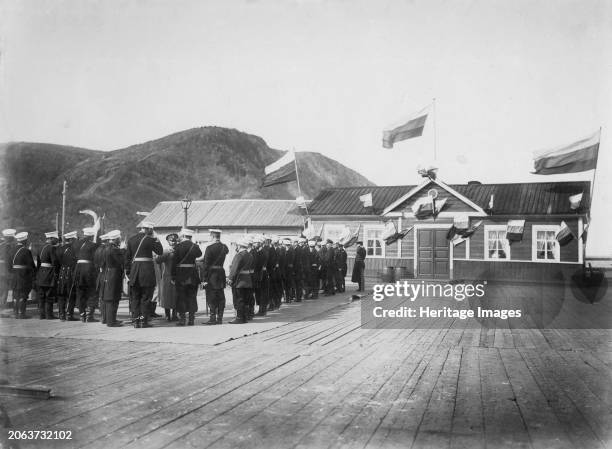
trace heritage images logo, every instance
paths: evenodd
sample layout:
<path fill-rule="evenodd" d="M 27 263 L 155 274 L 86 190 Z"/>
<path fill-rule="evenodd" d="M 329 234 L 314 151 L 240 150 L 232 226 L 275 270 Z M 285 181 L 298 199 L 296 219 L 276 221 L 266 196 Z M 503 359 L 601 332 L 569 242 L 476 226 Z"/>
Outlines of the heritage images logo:
<path fill-rule="evenodd" d="M 394 284 L 375 284 L 373 290 L 373 300 L 378 302 L 388 297 L 404 297 L 414 302 L 417 298 L 443 298 L 448 299 L 452 298 L 459 302 L 471 297 L 482 298 L 485 294 L 485 290 L 486 280 L 482 283 L 470 284 L 456 283 L 458 284 L 430 284 L 423 281 L 419 284 L 398 281 Z"/>

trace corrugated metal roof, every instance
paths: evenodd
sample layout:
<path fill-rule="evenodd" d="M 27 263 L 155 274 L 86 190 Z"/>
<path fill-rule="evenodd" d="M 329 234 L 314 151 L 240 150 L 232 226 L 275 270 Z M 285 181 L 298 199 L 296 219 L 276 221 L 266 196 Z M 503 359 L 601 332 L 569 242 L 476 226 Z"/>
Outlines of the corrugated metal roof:
<path fill-rule="evenodd" d="M 294 200 L 237 199 L 230 200 L 216 200 L 194 201 L 188 211 L 188 226 L 196 228 L 219 227 L 303 227 L 303 215 Z M 169 227 L 174 228 L 183 226 L 184 213 L 180 201 L 167 201 L 158 203 L 145 220 L 150 221 L 160 228 Z"/>
<path fill-rule="evenodd" d="M 484 209 L 488 207 L 491 194 L 494 194 L 494 214 L 503 215 L 573 214 L 577 212 L 570 209 L 569 196 L 583 192 L 583 197 L 579 213 L 586 213 L 590 208 L 590 181 L 574 181 L 570 182 L 483 184 L 453 184 L 449 186 Z M 310 215 L 361 215 L 368 214 L 368 210 L 364 209 L 358 197 L 371 192 L 373 197 L 373 206 L 370 213 L 379 214 L 385 208 L 417 186 L 373 186 L 361 187 L 329 188 L 322 191 L 309 206 Z"/>

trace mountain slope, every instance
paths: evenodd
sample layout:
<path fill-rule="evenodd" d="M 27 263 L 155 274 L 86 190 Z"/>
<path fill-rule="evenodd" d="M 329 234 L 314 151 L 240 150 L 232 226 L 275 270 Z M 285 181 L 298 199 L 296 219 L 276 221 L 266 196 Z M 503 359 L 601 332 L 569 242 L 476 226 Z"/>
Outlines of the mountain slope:
<path fill-rule="evenodd" d="M 24 227 L 38 234 L 55 228 L 55 212 L 61 210 L 61 186 L 64 179 L 68 180 L 67 230 L 90 224 L 90 218 L 78 214 L 78 210 L 88 208 L 106 215 L 106 228 L 118 228 L 131 234 L 140 218 L 134 212 L 151 210 L 159 201 L 181 199 L 188 193 L 194 199 L 256 198 L 295 198 L 298 194 L 296 182 L 264 188 L 260 184 L 265 166 L 282 156 L 283 152 L 269 148 L 260 137 L 225 128 L 204 127 L 187 130 L 148 142 L 109 152 L 103 152 L 55 145 L 28 143 L 11 143 L 0 146 L 0 187 L 7 185 L 6 196 L 0 197 L 2 209 L 0 220 L 1 226 Z M 373 185 L 368 180 L 354 171 L 318 153 L 297 153 L 301 189 L 305 198 L 313 198 L 322 188 L 334 186 Z"/>

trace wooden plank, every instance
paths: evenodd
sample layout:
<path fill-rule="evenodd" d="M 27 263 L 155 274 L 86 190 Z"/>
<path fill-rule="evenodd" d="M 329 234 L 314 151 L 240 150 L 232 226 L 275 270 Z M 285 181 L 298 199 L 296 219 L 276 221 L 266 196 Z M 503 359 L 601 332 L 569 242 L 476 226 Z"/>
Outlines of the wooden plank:
<path fill-rule="evenodd" d="M 427 405 L 421 422 L 418 427 L 414 442 L 412 447 L 416 449 L 420 448 L 443 447 L 448 447 L 450 443 L 452 430 L 452 421 L 455 408 L 455 401 L 457 393 L 457 387 L 460 365 L 461 367 L 462 350 L 460 347 L 455 349 L 450 349 L 447 357 L 437 379 L 434 389 Z"/>
<path fill-rule="evenodd" d="M 564 390 L 556 380 L 552 372 L 553 368 L 543 363 L 536 350 L 530 349 L 521 349 L 519 352 L 531 374 L 537 383 L 542 393 L 546 398 L 547 402 L 560 422 L 567 430 L 568 435 L 575 447 L 586 448 L 603 448 L 604 444 L 597 436 L 588 420 L 580 411 L 570 397 Z"/>
<path fill-rule="evenodd" d="M 575 447 L 563 425 L 557 418 L 521 356 L 516 350 L 499 350 L 499 352 L 522 418 L 527 427 L 531 444 L 534 449 L 546 449 L 551 448 L 570 449 Z"/>
<path fill-rule="evenodd" d="M 478 348 L 464 348 L 460 363 L 456 393 L 455 406 L 452 419 L 450 443 L 449 448 L 454 449 L 476 449 L 485 447 L 484 425 L 478 352 Z"/>
<path fill-rule="evenodd" d="M 497 349 L 491 348 L 484 348 L 479 351 L 479 361 L 482 392 L 483 414 L 485 421 L 485 441 L 487 447 L 505 448 L 530 447 L 529 438 L 526 427 L 516 403 L 516 399 L 511 388 Z"/>

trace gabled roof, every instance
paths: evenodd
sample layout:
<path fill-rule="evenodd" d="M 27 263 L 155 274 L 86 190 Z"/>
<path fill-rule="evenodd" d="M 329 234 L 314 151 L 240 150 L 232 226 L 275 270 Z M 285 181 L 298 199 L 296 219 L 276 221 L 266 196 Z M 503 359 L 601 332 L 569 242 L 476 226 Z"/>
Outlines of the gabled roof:
<path fill-rule="evenodd" d="M 469 200 L 482 209 L 487 209 L 492 193 L 494 196 L 493 215 L 559 215 L 581 213 L 588 213 L 591 201 L 590 196 L 590 181 L 572 181 L 570 182 L 480 184 L 451 184 L 447 186 Z M 317 196 L 309 206 L 309 215 L 375 215 L 380 214 L 388 207 L 419 186 L 409 185 L 407 186 L 379 186 L 332 188 L 325 189 Z M 570 209 L 569 196 L 583 192 L 583 197 L 580 209 L 576 212 Z M 370 210 L 363 207 L 359 196 L 372 192 L 373 206 Z"/>
<path fill-rule="evenodd" d="M 224 227 L 263 227 L 267 228 L 274 227 L 302 227 L 304 221 L 303 216 L 296 204 L 295 200 L 240 199 L 231 199 L 227 200 L 213 200 L 193 201 L 188 211 L 188 226 L 193 228 Z M 158 203 L 145 220 L 153 222 L 158 228 L 179 228 L 183 226 L 184 213 L 180 201 L 167 201 Z"/>

